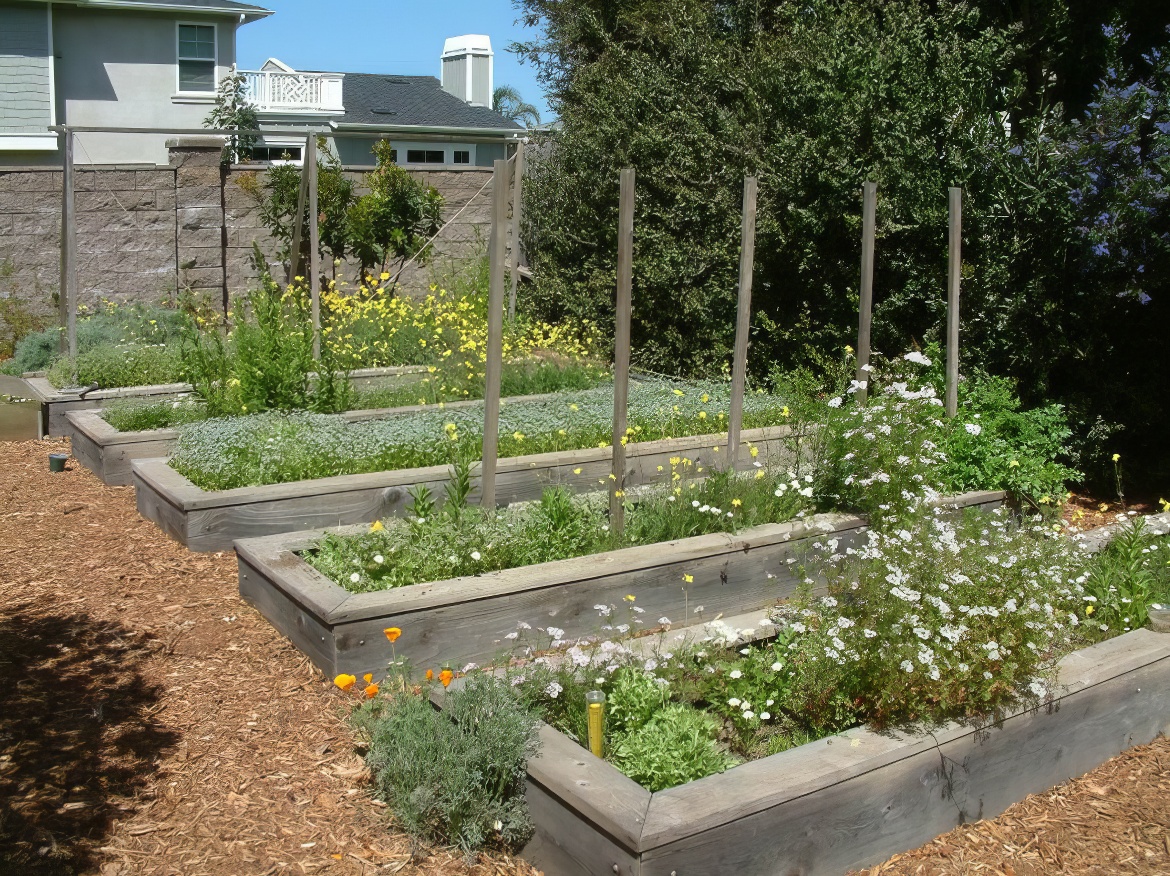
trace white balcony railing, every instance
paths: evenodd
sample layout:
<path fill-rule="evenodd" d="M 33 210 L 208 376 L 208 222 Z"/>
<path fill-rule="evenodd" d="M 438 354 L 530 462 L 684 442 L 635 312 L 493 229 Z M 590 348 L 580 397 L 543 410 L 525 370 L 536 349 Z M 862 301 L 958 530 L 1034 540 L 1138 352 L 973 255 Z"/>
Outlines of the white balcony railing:
<path fill-rule="evenodd" d="M 344 113 L 342 89 L 344 73 L 312 73 L 265 71 L 240 71 L 244 76 L 247 99 L 253 104 L 258 112 L 297 113 Z"/>

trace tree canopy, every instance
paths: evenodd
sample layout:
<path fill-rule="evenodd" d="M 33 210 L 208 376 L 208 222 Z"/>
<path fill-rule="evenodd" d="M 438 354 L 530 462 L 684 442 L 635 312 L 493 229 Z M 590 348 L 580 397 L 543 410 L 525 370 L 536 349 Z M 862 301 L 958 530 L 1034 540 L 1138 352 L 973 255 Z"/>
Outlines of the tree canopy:
<path fill-rule="evenodd" d="M 647 0 L 516 0 L 526 24 L 537 26 L 538 38 L 513 48 L 535 65 L 563 126 L 532 154 L 524 232 L 538 283 L 532 305 L 549 319 L 569 315 L 612 321 L 619 168 L 637 168 L 634 352 L 642 366 L 672 373 L 712 372 L 727 363 L 733 334 L 742 176 L 757 173 L 760 187 L 751 363 L 758 375 L 835 355 L 855 336 L 860 253 L 860 187 L 867 178 L 879 182 L 874 347 L 893 353 L 941 339 L 945 302 L 947 186 L 964 188 L 963 365 L 1013 377 L 1031 401 L 1054 398 L 1068 403 L 1089 452 L 1105 453 L 1088 439 L 1111 433 L 1111 446 L 1144 453 L 1154 439 L 1143 420 L 1162 387 L 1139 375 L 1132 353 L 1168 329 L 1165 273 L 1170 215 L 1165 200 L 1170 113 L 1165 96 L 1168 10 L 1153 12 L 1140 2 L 888 0 L 801 0 L 652 3 Z"/>

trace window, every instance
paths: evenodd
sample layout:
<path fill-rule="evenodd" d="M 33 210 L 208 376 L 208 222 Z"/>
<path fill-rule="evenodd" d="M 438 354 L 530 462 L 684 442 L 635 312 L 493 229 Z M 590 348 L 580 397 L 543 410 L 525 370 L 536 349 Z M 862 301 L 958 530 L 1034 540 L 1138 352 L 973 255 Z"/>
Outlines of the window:
<path fill-rule="evenodd" d="M 302 146 L 290 146 L 258 145 L 251 148 L 251 161 L 264 162 L 299 163 L 302 159 Z"/>
<path fill-rule="evenodd" d="M 407 164 L 443 164 L 445 160 L 444 150 L 407 150 Z"/>
<path fill-rule="evenodd" d="M 453 153 L 453 164 L 470 164 L 470 150 L 455 150 Z"/>
<path fill-rule="evenodd" d="M 391 149 L 390 157 L 391 163 L 398 164 L 398 149 Z"/>
<path fill-rule="evenodd" d="M 211 25 L 178 24 L 178 88 L 180 92 L 199 92 L 210 93 L 216 90 L 215 70 L 216 66 L 216 27 Z"/>

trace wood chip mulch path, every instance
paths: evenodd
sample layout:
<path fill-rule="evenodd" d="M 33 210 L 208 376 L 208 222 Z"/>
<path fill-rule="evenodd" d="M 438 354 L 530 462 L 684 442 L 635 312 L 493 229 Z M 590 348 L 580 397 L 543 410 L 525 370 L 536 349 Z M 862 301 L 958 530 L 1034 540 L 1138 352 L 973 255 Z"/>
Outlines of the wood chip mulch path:
<path fill-rule="evenodd" d="M 352 699 L 337 690 L 238 596 L 234 554 L 193 554 L 138 516 L 132 487 L 107 487 L 72 459 L 65 473 L 49 474 L 47 453 L 69 449 L 65 441 L 0 443 L 0 876 L 63 876 L 76 873 L 123 874 L 465 874 L 469 876 L 533 876 L 532 867 L 501 855 L 483 857 L 469 866 L 456 851 L 413 847 L 365 788 L 366 775 L 343 717 Z"/>
<path fill-rule="evenodd" d="M 107 487 L 73 461 L 65 474 L 48 473 L 47 453 L 67 449 L 67 441 L 0 444 L 0 875 L 131 874 L 465 874 L 469 876 L 535 876 L 532 867 L 502 855 L 483 856 L 469 865 L 455 851 L 415 847 L 367 792 L 366 775 L 343 717 L 349 701 L 238 596 L 234 556 L 191 554 L 136 515 L 132 487 Z M 1170 874 L 1170 741 L 1163 739 L 1117 757 L 1085 777 L 1021 802 L 996 819 L 959 827 L 920 848 L 861 872 L 869 876 Z"/>

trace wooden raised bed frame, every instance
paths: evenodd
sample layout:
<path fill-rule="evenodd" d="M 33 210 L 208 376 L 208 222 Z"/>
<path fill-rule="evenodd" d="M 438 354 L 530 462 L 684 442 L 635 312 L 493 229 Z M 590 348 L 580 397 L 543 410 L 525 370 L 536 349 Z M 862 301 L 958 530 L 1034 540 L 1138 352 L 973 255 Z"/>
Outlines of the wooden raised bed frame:
<path fill-rule="evenodd" d="M 496 572 L 369 593 L 352 594 L 307 564 L 298 554 L 322 536 L 322 531 L 237 541 L 241 595 L 327 674 L 378 672 L 391 658 L 391 649 L 381 630 L 394 625 L 403 630 L 394 652 L 419 667 L 489 661 L 507 649 L 505 638 L 522 620 L 534 627 L 556 626 L 570 639 L 598 632 L 601 622 L 594 604 L 621 604 L 623 596 L 633 593 L 650 628 L 664 615 L 678 624 L 761 609 L 793 594 L 799 584 L 785 561 L 797 547 L 831 535 L 846 545 L 868 525 L 862 518 L 843 514 L 820 514 L 803 521 L 758 526 L 737 534 L 712 534 Z M 943 501 L 961 507 L 995 507 L 1003 503 L 1004 493 L 979 492 Z"/>
<path fill-rule="evenodd" d="M 549 876 L 704 876 L 721 872 L 741 876 L 837 876 L 922 844 L 962 823 L 997 816 L 1013 803 L 1087 772 L 1131 746 L 1148 743 L 1170 730 L 1170 635 L 1138 630 L 1068 655 L 1061 663 L 1055 700 L 1036 709 L 1019 709 L 997 725 L 980 728 L 953 723 L 920 735 L 854 729 L 675 788 L 651 793 L 546 724 L 540 728 L 541 751 L 528 764 L 527 797 L 537 833 L 522 855 Z"/>
<path fill-rule="evenodd" d="M 74 393 L 64 393 L 39 374 L 27 374 L 22 377 L 30 396 L 40 403 L 41 408 L 39 429 L 42 436 L 61 437 L 69 435 L 68 411 L 95 410 L 107 406 L 111 401 L 132 398 L 148 401 L 165 401 L 193 393 L 193 387 L 185 383 L 180 383 L 94 390 L 82 398 Z M 427 372 L 426 366 L 391 366 L 380 368 L 360 369 L 350 372 L 350 381 L 356 389 L 367 389 L 422 380 Z"/>
<path fill-rule="evenodd" d="M 219 491 L 204 491 L 170 467 L 164 458 L 131 462 L 139 512 L 189 548 L 198 551 L 226 550 L 238 539 L 372 521 L 397 514 L 410 504 L 408 489 L 425 484 L 438 496 L 452 475 L 449 465 L 333 477 Z M 538 499 L 545 487 L 555 483 L 581 490 L 595 489 L 610 474 L 611 448 L 591 448 L 501 459 L 497 466 L 496 499 L 499 505 Z M 705 435 L 628 444 L 626 451 L 626 486 L 631 487 L 669 476 L 669 457 L 677 455 L 687 456 L 708 467 L 725 451 L 726 436 Z M 782 458 L 788 426 L 746 430 L 741 437 L 744 447 L 749 442 L 759 449 L 759 460 Z M 750 467 L 752 461 L 746 450 L 739 454 L 741 467 Z M 478 498 L 478 490 L 472 492 L 472 502 Z M 661 465 L 667 474 L 656 471 Z"/>
<path fill-rule="evenodd" d="M 103 413 L 100 409 L 68 410 L 65 415 L 68 425 L 67 433 L 71 440 L 72 456 L 97 475 L 104 483 L 112 485 L 132 484 L 132 460 L 149 459 L 168 457 L 175 450 L 180 433 L 174 428 L 123 432 L 113 428 L 103 417 Z M 437 404 L 404 406 L 396 408 L 368 409 L 342 412 L 336 415 L 350 423 L 437 409 Z M 543 400 L 556 397 L 555 393 L 505 399 L 504 404 Z M 482 404 L 480 400 L 445 402 L 444 409 L 450 410 Z"/>

